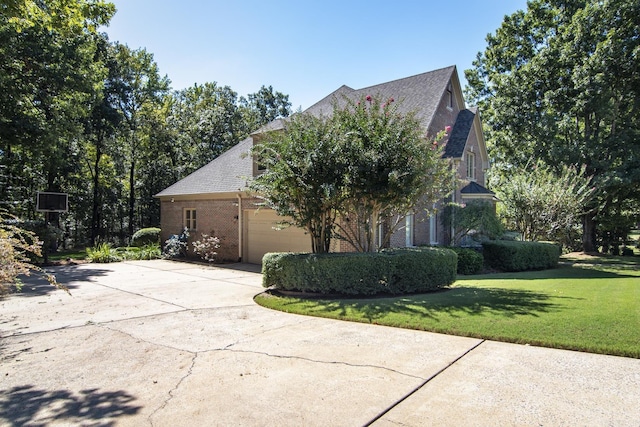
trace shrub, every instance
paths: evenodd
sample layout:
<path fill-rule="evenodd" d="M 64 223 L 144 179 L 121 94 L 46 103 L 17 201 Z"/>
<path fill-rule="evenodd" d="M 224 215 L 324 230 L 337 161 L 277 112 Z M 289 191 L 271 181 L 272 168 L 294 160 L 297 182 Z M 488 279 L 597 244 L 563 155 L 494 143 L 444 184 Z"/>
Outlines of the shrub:
<path fill-rule="evenodd" d="M 112 249 L 108 243 L 102 243 L 95 247 L 86 249 L 87 257 L 91 262 L 96 263 L 106 263 L 117 262 L 122 261 L 122 257 L 118 255 L 117 251 L 116 249 Z"/>
<path fill-rule="evenodd" d="M 160 245 L 160 235 L 161 229 L 153 227 L 151 228 L 144 228 L 139 230 L 132 236 L 131 245 L 133 247 L 140 247 L 153 244 Z"/>
<path fill-rule="evenodd" d="M 151 244 L 140 247 L 134 247 L 116 248 L 116 254 L 123 260 L 146 260 L 157 259 L 161 258 L 162 254 L 160 248 L 158 244 Z"/>
<path fill-rule="evenodd" d="M 220 239 L 216 237 L 206 234 L 202 234 L 201 239 L 192 243 L 194 248 L 194 252 L 200 256 L 204 260 L 210 262 L 215 262 L 217 254 L 216 250 L 220 247 Z"/>
<path fill-rule="evenodd" d="M 483 255 L 477 251 L 472 249 L 456 247 L 451 247 L 452 250 L 458 254 L 457 274 L 468 275 L 477 274 L 481 271 L 483 267 L 484 261 Z"/>
<path fill-rule="evenodd" d="M 176 258 L 180 256 L 186 256 L 187 252 L 188 239 L 189 235 L 188 229 L 185 227 L 183 231 L 180 235 L 171 235 L 169 239 L 165 241 L 163 249 L 163 256 L 166 258 Z"/>
<path fill-rule="evenodd" d="M 634 256 L 634 252 L 632 248 L 631 247 L 623 246 L 621 248 L 621 255 L 624 256 Z"/>
<path fill-rule="evenodd" d="M 273 286 L 277 289 L 322 293 L 334 293 L 352 295 L 396 294 L 432 291 L 453 283 L 456 277 L 457 257 L 454 252 L 441 248 L 422 248 L 388 250 L 378 253 L 345 253 L 311 254 L 275 253 L 266 254 L 263 259 L 263 287 Z"/>
<path fill-rule="evenodd" d="M 559 245 L 547 242 L 509 241 L 488 241 L 483 243 L 483 251 L 485 263 L 490 267 L 505 271 L 515 271 L 538 270 L 552 268 L 556 267 L 561 253 Z"/>

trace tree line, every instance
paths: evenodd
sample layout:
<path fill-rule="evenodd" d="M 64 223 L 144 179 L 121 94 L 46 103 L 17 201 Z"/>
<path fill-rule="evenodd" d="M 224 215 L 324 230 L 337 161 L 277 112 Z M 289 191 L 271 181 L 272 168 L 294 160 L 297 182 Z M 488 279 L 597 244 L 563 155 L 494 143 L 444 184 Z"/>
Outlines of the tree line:
<path fill-rule="evenodd" d="M 25 221 L 42 221 L 44 215 L 35 211 L 37 191 L 69 192 L 70 211 L 63 215 L 52 215 L 50 219 L 69 245 L 92 245 L 99 241 L 111 241 L 117 244 L 126 243 L 138 228 L 159 225 L 159 202 L 152 196 L 202 166 L 264 124 L 278 117 L 288 116 L 292 110 L 288 97 L 267 85 L 247 96 L 240 96 L 229 87 L 212 82 L 174 91 L 168 77 L 161 74 L 152 54 L 143 48 L 133 49 L 124 44 L 112 42 L 98 28 L 107 24 L 116 11 L 114 5 L 105 1 L 83 0 L 72 2 L 57 0 L 12 0 L 0 6 L 0 201 L 5 211 Z"/>

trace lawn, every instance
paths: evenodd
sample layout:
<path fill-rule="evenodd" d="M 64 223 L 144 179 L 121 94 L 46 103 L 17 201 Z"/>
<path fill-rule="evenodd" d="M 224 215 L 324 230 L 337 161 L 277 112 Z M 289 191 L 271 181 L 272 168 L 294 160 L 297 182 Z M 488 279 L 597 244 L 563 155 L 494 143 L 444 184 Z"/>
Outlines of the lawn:
<path fill-rule="evenodd" d="M 397 297 L 357 299 L 308 299 L 278 296 L 265 293 L 256 297 L 256 301 L 263 306 L 287 312 L 480 338 L 549 347 L 640 358 L 640 258 L 626 257 L 581 257 L 564 259 L 563 265 L 556 269 L 535 272 L 490 274 L 473 276 L 462 276 L 449 288 L 439 292 Z"/>

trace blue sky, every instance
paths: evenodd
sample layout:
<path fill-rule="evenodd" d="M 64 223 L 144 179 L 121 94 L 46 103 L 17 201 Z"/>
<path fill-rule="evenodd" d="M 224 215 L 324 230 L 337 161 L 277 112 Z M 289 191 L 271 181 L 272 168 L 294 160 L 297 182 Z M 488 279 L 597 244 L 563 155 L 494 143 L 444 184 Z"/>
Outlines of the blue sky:
<path fill-rule="evenodd" d="M 456 64 L 464 86 L 464 70 L 471 67 L 476 54 L 485 49 L 485 36 L 496 31 L 505 16 L 526 7 L 526 0 L 450 0 L 380 1 L 342 0 L 309 1 L 187 0 L 112 0 L 118 10 L 109 27 L 104 28 L 112 41 L 119 41 L 134 49 L 143 47 L 153 54 L 162 74 L 168 75 L 174 89 L 182 89 L 197 83 L 216 82 L 220 85 L 228 85 L 240 95 L 256 92 L 263 85 L 272 85 L 274 89 L 289 95 L 294 109 L 306 108 L 344 84 L 356 89 Z"/>

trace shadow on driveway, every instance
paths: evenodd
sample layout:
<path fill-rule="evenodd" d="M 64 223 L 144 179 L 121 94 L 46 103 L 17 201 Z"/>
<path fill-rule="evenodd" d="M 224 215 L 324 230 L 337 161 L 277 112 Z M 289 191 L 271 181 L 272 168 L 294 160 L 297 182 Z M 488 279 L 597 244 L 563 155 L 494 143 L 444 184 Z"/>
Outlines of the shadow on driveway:
<path fill-rule="evenodd" d="M 5 421 L 12 426 L 44 426 L 56 421 L 63 420 L 71 424 L 87 426 L 111 426 L 116 424 L 115 418 L 138 413 L 142 407 L 133 404 L 135 397 L 123 391 L 101 392 L 96 389 L 82 390 L 79 395 L 65 390 L 50 391 L 38 389 L 32 385 L 28 385 L 0 391 L 0 420 Z M 58 369 L 64 369 L 63 365 Z"/>

